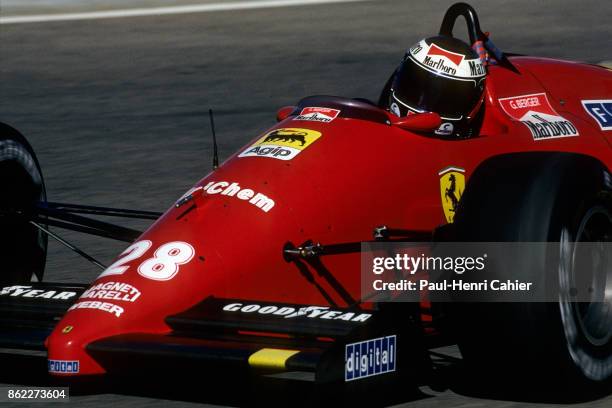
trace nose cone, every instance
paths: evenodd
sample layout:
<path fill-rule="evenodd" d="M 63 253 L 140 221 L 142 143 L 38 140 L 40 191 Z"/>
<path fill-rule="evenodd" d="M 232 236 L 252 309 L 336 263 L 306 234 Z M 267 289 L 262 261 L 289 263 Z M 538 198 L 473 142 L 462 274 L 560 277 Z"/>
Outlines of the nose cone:
<path fill-rule="evenodd" d="M 84 375 L 105 373 L 103 368 L 87 354 L 87 345 L 100 339 L 118 335 L 133 333 L 166 334 L 171 331 L 165 322 L 166 317 L 182 312 L 203 299 L 219 279 L 224 279 L 223 268 L 209 242 L 198 238 L 199 230 L 183 220 L 196 215 L 197 211 L 176 220 L 184 208 L 169 212 L 123 252 L 92 284 L 69 309 L 47 340 L 50 372 L 55 375 Z"/>
<path fill-rule="evenodd" d="M 89 341 L 92 334 L 88 326 L 80 324 L 76 313 L 62 320 L 45 342 L 48 350 L 48 370 L 50 374 L 57 376 L 91 375 L 104 374 L 105 370 L 98 364 L 86 353 L 85 346 Z"/>

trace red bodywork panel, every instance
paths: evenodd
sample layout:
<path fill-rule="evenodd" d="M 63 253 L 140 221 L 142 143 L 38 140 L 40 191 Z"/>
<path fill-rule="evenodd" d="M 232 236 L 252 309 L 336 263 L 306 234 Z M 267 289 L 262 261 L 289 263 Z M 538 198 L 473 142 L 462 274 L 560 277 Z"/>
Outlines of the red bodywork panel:
<path fill-rule="evenodd" d="M 104 371 L 84 349 L 91 341 L 114 335 L 132 333 L 166 333 L 170 330 L 163 320 L 168 316 L 184 311 L 208 297 L 313 305 L 330 305 L 318 289 L 305 278 L 295 265 L 284 260 L 282 249 L 289 242 L 298 245 L 308 240 L 325 244 L 371 240 L 373 227 L 380 225 L 416 230 L 432 230 L 446 221 L 442 205 L 439 171 L 452 166 L 463 169 L 467 180 L 482 160 L 505 153 L 532 151 L 564 151 L 580 153 L 597 158 L 609 168 L 612 160 L 609 142 L 612 132 L 602 131 L 596 121 L 582 108 L 581 100 L 612 98 L 612 72 L 601 67 L 544 59 L 513 57 L 512 61 L 521 74 L 499 66 L 490 66 L 486 87 L 485 116 L 479 137 L 462 140 L 447 140 L 415 134 L 392 125 L 338 116 L 329 121 L 299 120 L 299 116 L 289 116 L 270 130 L 293 128 L 293 136 L 315 131 L 321 134 L 289 160 L 266 157 L 238 157 L 265 134 L 261 135 L 197 184 L 210 190 L 195 200 L 196 208 L 188 211 L 194 200 L 169 210 L 143 234 L 139 241 L 148 240 L 151 244 L 142 255 L 123 265 L 128 268 L 122 273 L 98 278 L 91 286 L 107 282 L 127 283 L 138 291 L 114 288 L 115 293 L 97 292 L 98 298 L 79 299 L 78 308 L 68 311 L 47 341 L 49 360 L 80 360 L 79 374 L 96 374 Z M 528 126 L 510 117 L 500 106 L 499 99 L 544 93 L 553 110 L 573 124 L 580 136 L 535 140 Z M 360 254 L 326 256 L 322 261 L 331 274 L 355 301 L 360 298 Z M 334 300 L 340 308 L 347 306 L 347 299 L 338 293 L 327 279 L 312 271 L 315 280 Z M 166 246 L 166 252 L 154 254 L 162 245 L 178 241 L 192 245 L 193 255 L 188 247 Z M 272 206 L 261 208 L 263 201 L 251 202 L 258 193 L 274 201 Z M 177 273 L 164 281 L 146 277 L 166 274 L 175 267 Z M 286 130 L 272 135 L 282 142 Z M 543 100 L 530 99 L 518 104 L 539 103 Z M 84 301 L 108 303 L 120 307 L 91 303 L 83 305 Z M 184 264 L 172 264 L 177 259 Z"/>

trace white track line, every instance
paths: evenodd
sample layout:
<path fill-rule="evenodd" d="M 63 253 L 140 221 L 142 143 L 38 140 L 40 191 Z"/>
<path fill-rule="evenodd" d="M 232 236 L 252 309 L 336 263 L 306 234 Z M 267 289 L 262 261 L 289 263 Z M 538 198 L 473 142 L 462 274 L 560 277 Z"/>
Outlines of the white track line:
<path fill-rule="evenodd" d="M 220 11 L 241 10 L 265 8 L 297 6 L 365 1 L 368 0 L 256 0 L 252 1 L 244 1 L 217 3 L 201 4 L 178 6 L 127 9 L 103 11 L 36 15 L 26 15 L 18 16 L 0 17 L 0 24 L 36 23 L 43 22 L 85 20 L 113 18 L 178 14 L 196 13 Z"/>

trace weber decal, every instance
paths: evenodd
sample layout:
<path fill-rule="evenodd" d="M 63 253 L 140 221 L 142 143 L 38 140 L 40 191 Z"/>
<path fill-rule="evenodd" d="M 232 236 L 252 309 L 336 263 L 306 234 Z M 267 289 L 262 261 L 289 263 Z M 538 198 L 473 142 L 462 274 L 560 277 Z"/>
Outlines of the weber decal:
<path fill-rule="evenodd" d="M 296 318 L 310 318 L 330 320 L 341 320 L 353 322 L 364 322 L 370 318 L 372 314 L 366 313 L 355 313 L 351 312 L 330 310 L 330 307 L 314 306 L 309 306 L 300 308 L 285 306 L 266 305 L 235 303 L 231 303 L 223 306 L 223 311 L 228 312 L 248 313 L 275 316 L 287 319 Z"/>
<path fill-rule="evenodd" d="M 327 123 L 331 122 L 339 115 L 340 111 L 335 109 L 318 107 L 307 107 L 303 108 L 299 115 L 292 120 L 313 121 L 318 122 Z"/>
<path fill-rule="evenodd" d="M 290 160 L 294 158 L 319 138 L 322 134 L 314 130 L 299 128 L 283 128 L 276 129 L 268 133 L 237 156 L 240 157 L 264 157 L 282 160 Z"/>
<path fill-rule="evenodd" d="M 79 361 L 63 360 L 48 360 L 48 370 L 50 373 L 73 374 L 79 373 Z"/>
<path fill-rule="evenodd" d="M 597 122 L 601 130 L 607 131 L 612 130 L 612 100 L 583 100 L 582 104 L 587 113 Z"/>
<path fill-rule="evenodd" d="M 513 119 L 522 123 L 529 129 L 534 140 L 541 140 L 564 137 L 570 137 L 580 135 L 574 124 L 557 113 L 550 104 L 545 93 L 526 95 L 498 99 L 500 104 L 505 113 Z"/>
<path fill-rule="evenodd" d="M 396 365 L 396 335 L 388 336 L 345 345 L 345 381 L 351 381 L 395 371 Z"/>
<path fill-rule="evenodd" d="M 79 309 L 91 309 L 103 311 L 111 314 L 116 317 L 120 317 L 124 311 L 123 307 L 108 302 L 94 301 L 80 301 L 71 306 L 68 311 Z"/>
<path fill-rule="evenodd" d="M 14 286 L 4 287 L 0 292 L 0 296 L 5 296 L 25 298 L 41 298 L 55 300 L 67 300 L 75 297 L 78 293 L 71 291 L 58 291 L 52 290 L 32 289 L 32 286 L 26 286 L 16 285 Z"/>

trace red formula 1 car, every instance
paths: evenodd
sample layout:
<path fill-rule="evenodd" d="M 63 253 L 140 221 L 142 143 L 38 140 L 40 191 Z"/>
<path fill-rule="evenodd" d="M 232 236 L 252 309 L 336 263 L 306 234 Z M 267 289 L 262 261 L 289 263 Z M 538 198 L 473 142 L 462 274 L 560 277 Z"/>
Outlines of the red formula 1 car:
<path fill-rule="evenodd" d="M 608 242 L 612 236 L 612 71 L 595 65 L 500 53 L 480 30 L 474 10 L 463 3 L 449 8 L 440 31 L 451 34 L 456 18 L 465 16 L 472 42 L 480 39 L 499 63 L 488 67 L 483 115 L 474 136 L 459 139 L 431 135 L 441 122 L 436 113 L 421 113 L 400 118 L 370 101 L 313 95 L 277 112 L 278 124 L 256 138 L 196 184 L 164 214 L 47 202 L 41 172 L 32 149 L 18 132 L 4 124 L 0 129 L 0 174 L 5 186 L 2 198 L 2 291 L 0 295 L 0 347 L 47 350 L 49 371 L 53 376 L 76 377 L 154 369 L 158 367 L 214 367 L 267 375 L 290 374 L 322 384 L 366 383 L 422 374 L 429 364 L 427 348 L 448 341 L 458 343 L 466 362 L 483 373 L 507 373 L 516 369 L 587 384 L 608 382 L 612 373 L 612 274 L 606 250 L 574 255 L 593 257 L 590 270 L 574 270 L 564 255 L 579 242 Z M 361 295 L 360 242 L 406 240 L 435 242 L 440 236 L 454 241 L 527 242 L 557 242 L 558 253 L 535 254 L 545 267 L 528 269 L 529 277 L 559 288 L 561 281 L 580 281 L 592 290 L 592 301 L 575 302 L 561 294 L 554 303 L 450 304 L 373 302 Z M 58 239 L 56 227 L 126 241 L 130 244 L 91 284 L 67 285 L 42 282 L 47 236 Z M 144 233 L 93 219 L 88 214 L 155 219 Z"/>

